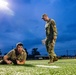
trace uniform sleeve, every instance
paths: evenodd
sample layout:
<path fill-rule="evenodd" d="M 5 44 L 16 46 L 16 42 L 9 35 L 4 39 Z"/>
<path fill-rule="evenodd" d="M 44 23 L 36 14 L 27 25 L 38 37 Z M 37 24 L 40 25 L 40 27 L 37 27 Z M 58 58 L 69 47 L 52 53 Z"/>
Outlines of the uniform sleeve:
<path fill-rule="evenodd" d="M 11 58 L 13 51 L 12 49 L 11 51 L 6 54 L 8 57 L 9 58 Z"/>
<path fill-rule="evenodd" d="M 58 31 L 57 33 L 57 31 L 56 24 L 54 20 L 52 20 L 52 24 L 54 35 L 55 36 L 57 36 Z"/>
<path fill-rule="evenodd" d="M 26 60 L 27 56 L 26 52 L 24 52 L 23 55 L 23 60 Z"/>

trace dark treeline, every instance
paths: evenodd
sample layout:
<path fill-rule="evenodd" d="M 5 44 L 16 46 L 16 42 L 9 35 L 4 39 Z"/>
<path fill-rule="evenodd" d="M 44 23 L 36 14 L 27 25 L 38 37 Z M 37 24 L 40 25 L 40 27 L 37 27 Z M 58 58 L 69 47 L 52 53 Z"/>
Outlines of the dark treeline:
<path fill-rule="evenodd" d="M 31 50 L 31 54 L 29 54 L 28 50 L 25 48 L 24 48 L 27 54 L 27 60 L 36 59 L 49 59 L 48 55 L 41 55 L 39 51 L 38 52 L 38 48 L 32 48 Z M 60 59 L 65 58 L 76 58 L 76 50 L 55 50 L 56 54 L 57 54 Z M 0 51 L 0 59 L 2 59 L 4 55 L 8 54 L 6 53 L 3 54 L 1 48 Z M 58 55 L 58 54 L 59 54 L 60 55 Z"/>

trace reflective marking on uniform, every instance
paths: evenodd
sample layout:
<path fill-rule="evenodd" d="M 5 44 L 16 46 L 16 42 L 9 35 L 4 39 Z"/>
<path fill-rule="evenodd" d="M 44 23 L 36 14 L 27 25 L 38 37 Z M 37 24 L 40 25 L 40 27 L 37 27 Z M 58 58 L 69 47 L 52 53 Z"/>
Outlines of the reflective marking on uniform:
<path fill-rule="evenodd" d="M 58 66 L 53 66 L 41 65 L 35 65 L 38 67 L 50 68 L 61 68 Z"/>

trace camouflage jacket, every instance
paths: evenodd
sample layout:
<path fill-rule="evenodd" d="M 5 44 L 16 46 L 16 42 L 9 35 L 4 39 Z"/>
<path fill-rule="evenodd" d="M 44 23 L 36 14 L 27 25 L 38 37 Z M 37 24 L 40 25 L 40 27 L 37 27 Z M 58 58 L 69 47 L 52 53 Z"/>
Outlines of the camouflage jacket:
<path fill-rule="evenodd" d="M 55 22 L 53 19 L 49 19 L 49 21 L 47 21 L 45 26 L 46 34 L 46 39 L 53 39 L 54 36 L 57 36 L 57 30 Z"/>
<path fill-rule="evenodd" d="M 27 55 L 24 49 L 21 54 L 18 54 L 16 50 L 17 49 L 14 49 L 12 50 L 7 54 L 8 58 L 12 60 L 12 61 L 16 60 L 23 61 L 21 60 L 26 60 Z"/>

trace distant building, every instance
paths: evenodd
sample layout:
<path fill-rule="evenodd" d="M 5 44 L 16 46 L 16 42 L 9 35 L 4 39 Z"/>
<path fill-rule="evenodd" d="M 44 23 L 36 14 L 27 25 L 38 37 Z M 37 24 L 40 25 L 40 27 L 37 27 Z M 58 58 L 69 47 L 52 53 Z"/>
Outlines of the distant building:
<path fill-rule="evenodd" d="M 35 59 L 49 59 L 49 56 L 47 55 L 35 55 Z"/>

